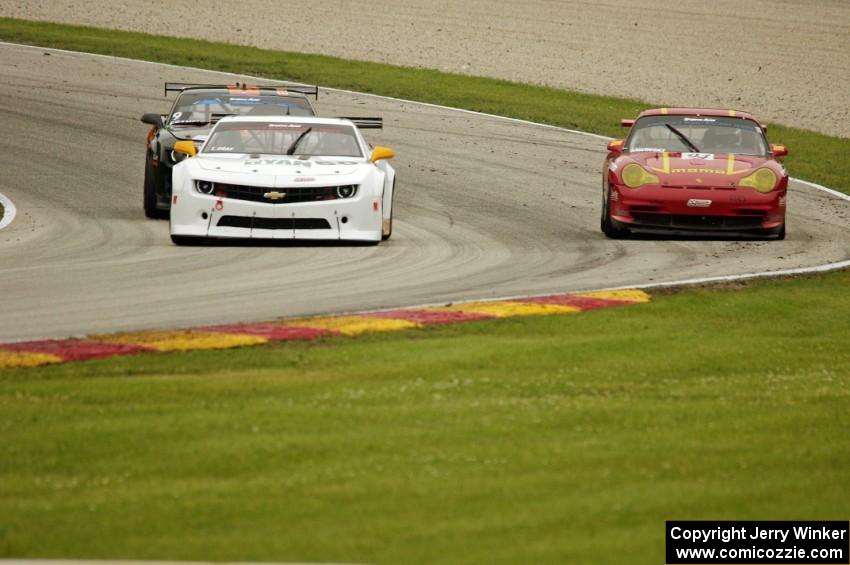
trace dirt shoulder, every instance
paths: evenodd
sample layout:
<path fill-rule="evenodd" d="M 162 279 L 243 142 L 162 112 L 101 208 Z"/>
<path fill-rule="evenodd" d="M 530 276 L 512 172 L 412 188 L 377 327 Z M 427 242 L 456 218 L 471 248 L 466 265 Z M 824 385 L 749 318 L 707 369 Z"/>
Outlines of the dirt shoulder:
<path fill-rule="evenodd" d="M 631 0 L 600 2 L 593 0 L 507 2 L 503 0 L 446 1 L 384 0 L 366 11 L 361 3 L 332 0 L 312 0 L 307 10 L 282 9 L 274 0 L 248 0 L 236 3 L 203 2 L 177 6 L 171 1 L 39 0 L 28 2 L 0 0 L 0 15 L 193 37 L 276 49 L 318 53 L 464 73 L 642 99 L 658 104 L 738 108 L 751 111 L 764 119 L 850 138 L 850 108 L 845 99 L 850 87 L 850 3 L 843 0 L 720 0 L 709 3 L 686 0 Z"/>

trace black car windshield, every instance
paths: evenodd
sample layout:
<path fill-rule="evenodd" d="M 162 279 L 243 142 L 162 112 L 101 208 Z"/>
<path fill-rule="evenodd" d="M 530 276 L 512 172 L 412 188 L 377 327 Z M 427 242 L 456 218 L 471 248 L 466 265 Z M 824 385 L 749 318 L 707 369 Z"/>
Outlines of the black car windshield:
<path fill-rule="evenodd" d="M 641 118 L 633 125 L 624 148 L 625 152 L 688 152 L 714 154 L 732 154 L 764 156 L 768 154 L 768 146 L 762 128 L 755 122 L 749 119 L 721 116 L 654 115 Z"/>
<path fill-rule="evenodd" d="M 306 99 L 294 96 L 264 94 L 250 95 L 231 95 L 223 93 L 186 92 L 182 94 L 176 103 L 168 121 L 168 126 L 195 125 L 213 123 L 225 115 L 298 116 L 313 116 L 314 112 Z"/>
<path fill-rule="evenodd" d="M 261 122 L 244 122 L 220 123 L 212 133 L 204 149 L 204 153 L 237 153 L 283 155 L 364 157 L 353 126 L 334 124 Z"/>

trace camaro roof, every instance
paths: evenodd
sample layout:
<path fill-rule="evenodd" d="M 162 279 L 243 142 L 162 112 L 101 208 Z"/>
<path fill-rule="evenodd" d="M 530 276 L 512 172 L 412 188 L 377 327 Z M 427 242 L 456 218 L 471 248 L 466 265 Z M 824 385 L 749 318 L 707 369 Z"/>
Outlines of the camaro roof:
<path fill-rule="evenodd" d="M 756 121 L 758 124 L 758 120 L 751 114 L 734 110 L 722 109 L 690 108 L 659 108 L 642 111 L 637 118 L 648 116 L 663 115 L 679 115 L 710 116 L 734 117 Z"/>

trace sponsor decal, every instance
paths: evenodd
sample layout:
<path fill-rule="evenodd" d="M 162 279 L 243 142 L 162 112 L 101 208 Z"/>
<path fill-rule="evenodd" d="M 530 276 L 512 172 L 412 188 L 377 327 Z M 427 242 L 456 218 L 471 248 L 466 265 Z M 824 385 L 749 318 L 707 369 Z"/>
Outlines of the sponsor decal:
<path fill-rule="evenodd" d="M 314 162 L 318 165 L 331 166 L 349 166 L 356 165 L 359 163 L 356 161 L 345 161 L 341 160 L 337 161 L 333 161 L 321 159 L 318 159 Z"/>
<path fill-rule="evenodd" d="M 682 159 L 699 160 L 707 161 L 710 160 L 714 160 L 714 154 L 702 153 L 682 153 Z"/>
<path fill-rule="evenodd" d="M 717 120 L 713 118 L 703 117 L 686 117 L 682 120 L 686 122 L 713 123 L 717 121 Z"/>
<path fill-rule="evenodd" d="M 702 199 L 689 199 L 687 202 L 687 206 L 693 208 L 708 208 L 712 204 L 712 200 Z"/>
<path fill-rule="evenodd" d="M 706 168 L 672 168 L 671 172 L 675 174 L 677 173 L 690 174 L 713 174 L 726 175 L 726 171 Z"/>

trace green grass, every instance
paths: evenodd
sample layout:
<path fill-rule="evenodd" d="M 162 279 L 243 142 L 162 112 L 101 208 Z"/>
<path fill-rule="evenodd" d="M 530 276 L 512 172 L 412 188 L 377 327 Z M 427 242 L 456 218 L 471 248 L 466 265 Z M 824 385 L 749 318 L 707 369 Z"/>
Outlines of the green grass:
<path fill-rule="evenodd" d="M 220 43 L 78 26 L 0 18 L 0 40 L 111 55 L 280 79 L 286 79 L 433 103 L 491 113 L 613 136 L 622 136 L 619 119 L 633 116 L 646 107 L 670 105 L 662 99 L 648 102 L 572 92 L 493 79 L 452 74 L 431 70 L 353 61 L 318 55 L 267 50 Z M 771 123 L 770 136 L 772 141 L 789 145 L 791 152 L 785 163 L 793 175 L 850 193 L 850 140 Z"/>
<path fill-rule="evenodd" d="M 0 555 L 23 557 L 78 557 L 265 561 L 296 560 L 389 563 L 523 563 L 662 564 L 665 519 L 846 519 L 850 488 L 850 333 L 850 271 L 792 281 L 760 282 L 737 292 L 705 289 L 658 297 L 650 304 L 571 316 L 513 319 L 358 338 L 212 352 L 154 355 L 0 373 Z"/>

